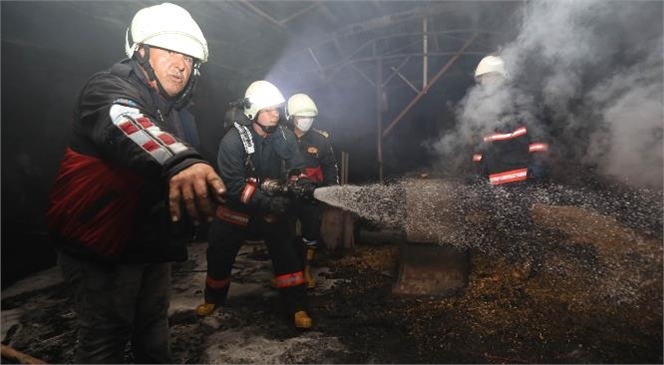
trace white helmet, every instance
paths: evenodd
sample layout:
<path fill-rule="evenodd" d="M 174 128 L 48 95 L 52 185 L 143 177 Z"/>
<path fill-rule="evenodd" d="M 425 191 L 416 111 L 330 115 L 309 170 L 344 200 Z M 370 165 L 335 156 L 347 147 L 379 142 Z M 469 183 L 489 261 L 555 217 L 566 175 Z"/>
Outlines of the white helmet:
<path fill-rule="evenodd" d="M 264 80 L 260 80 L 252 83 L 247 89 L 245 93 L 245 99 L 247 99 L 249 106 L 244 108 L 244 113 L 250 120 L 254 120 L 260 110 L 266 108 L 279 106 L 285 102 L 285 99 L 283 95 L 276 86 L 269 82 Z"/>
<path fill-rule="evenodd" d="M 315 103 L 308 95 L 301 93 L 295 94 L 290 97 L 287 104 L 286 115 L 287 120 L 293 116 L 306 117 L 310 117 L 312 118 L 318 116 L 318 110 Z"/>
<path fill-rule="evenodd" d="M 204 63 L 208 60 L 208 46 L 201 30 L 188 11 L 177 5 L 169 3 L 165 3 L 145 8 L 138 11 L 132 21 L 130 29 L 127 29 L 125 48 L 126 54 L 130 59 L 141 43 L 167 49 L 193 57 Z M 129 46 L 129 31 L 132 38 L 133 45 Z"/>
<path fill-rule="evenodd" d="M 499 57 L 490 55 L 483 58 L 479 63 L 475 71 L 475 78 L 477 79 L 479 76 L 490 73 L 497 73 L 501 75 L 506 78 L 509 78 L 509 75 L 505 67 L 505 62 Z"/>

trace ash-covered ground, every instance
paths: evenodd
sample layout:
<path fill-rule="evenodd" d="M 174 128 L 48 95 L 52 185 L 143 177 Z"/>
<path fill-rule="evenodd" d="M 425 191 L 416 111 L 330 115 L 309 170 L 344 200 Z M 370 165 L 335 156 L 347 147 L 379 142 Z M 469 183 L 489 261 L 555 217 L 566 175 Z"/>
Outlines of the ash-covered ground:
<path fill-rule="evenodd" d="M 244 245 L 236 262 L 231 293 L 226 307 L 205 318 L 196 317 L 193 309 L 201 302 L 205 271 L 205 242 L 190 244 L 190 261 L 174 265 L 173 276 L 174 291 L 170 317 L 175 361 L 181 363 L 662 363 L 662 245 L 661 226 L 640 224 L 614 209 L 600 209 L 606 206 L 585 204 L 549 205 L 540 202 L 534 204 L 531 212 L 535 223 L 532 255 L 514 256 L 479 245 L 467 247 L 471 260 L 471 270 L 467 286 L 454 297 L 393 295 L 392 289 L 397 279 L 399 251 L 407 244 L 401 231 L 363 231 L 355 248 L 344 252 L 321 252 L 316 261 L 317 288 L 308 293 L 315 329 L 304 332 L 296 331 L 283 315 L 277 291 L 271 287 L 271 263 L 261 242 Z M 66 287 L 59 280 L 59 271 L 55 268 L 2 291 L 2 332 L 4 344 L 50 363 L 68 363 L 72 361 L 75 341 L 76 321 Z M 629 211 L 645 214 L 653 211 L 637 207 Z M 661 216 L 640 219 L 661 221 Z M 509 247 L 510 242 L 502 242 L 500 247 Z"/>

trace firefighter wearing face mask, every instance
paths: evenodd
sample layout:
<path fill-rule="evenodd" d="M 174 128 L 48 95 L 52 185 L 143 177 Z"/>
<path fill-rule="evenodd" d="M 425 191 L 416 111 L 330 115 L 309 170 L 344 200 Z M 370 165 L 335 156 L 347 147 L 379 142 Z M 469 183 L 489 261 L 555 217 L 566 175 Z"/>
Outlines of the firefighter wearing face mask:
<path fill-rule="evenodd" d="M 290 97 L 287 104 L 287 118 L 292 124 L 293 131 L 297 139 L 298 146 L 305 163 L 305 173 L 314 184 L 318 187 L 338 185 L 339 183 L 337 162 L 331 145 L 329 133 L 311 127 L 318 115 L 318 110 L 316 104 L 308 95 L 300 93 Z M 302 241 L 295 244 L 299 247 L 304 246 L 305 258 L 304 276 L 308 288 L 314 288 L 316 283 L 311 271 L 311 267 L 319 239 L 322 220 L 322 206 L 316 201 L 306 201 L 296 206 L 296 215 L 301 225 Z"/>
<path fill-rule="evenodd" d="M 226 204 L 218 208 L 216 218 L 211 224 L 209 232 L 209 245 L 207 251 L 207 274 L 204 296 L 206 301 L 195 309 L 198 316 L 206 316 L 225 303 L 231 281 L 231 274 L 236 255 L 245 239 L 263 237 L 272 260 L 276 285 L 284 301 L 289 317 L 297 328 L 307 329 L 312 327 L 312 320 L 307 312 L 306 293 L 303 270 L 296 248 L 292 245 L 293 235 L 289 222 L 290 199 L 285 196 L 271 196 L 260 189 L 261 183 L 269 179 L 282 180 L 289 179 L 296 184 L 311 184 L 301 173 L 304 169 L 303 159 L 297 148 L 297 143 L 293 132 L 279 124 L 280 110 L 285 100 L 276 86 L 262 79 L 251 84 L 246 91 L 245 96 L 235 107 L 243 109 L 226 115 L 234 115 L 233 126 L 220 141 L 217 159 L 218 169 L 227 186 Z"/>

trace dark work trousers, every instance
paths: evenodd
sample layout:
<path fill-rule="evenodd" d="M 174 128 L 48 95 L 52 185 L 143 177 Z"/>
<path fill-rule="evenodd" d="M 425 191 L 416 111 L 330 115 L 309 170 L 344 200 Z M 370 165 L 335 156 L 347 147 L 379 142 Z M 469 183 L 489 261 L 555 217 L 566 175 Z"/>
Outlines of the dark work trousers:
<path fill-rule="evenodd" d="M 172 363 L 170 348 L 170 335 L 168 321 L 168 311 L 171 292 L 170 263 L 110 264 L 98 264 L 81 260 L 64 253 L 58 252 L 58 263 L 61 268 L 65 279 L 71 287 L 79 325 L 75 363 L 123 363 L 126 344 L 130 341 L 135 363 Z"/>
<path fill-rule="evenodd" d="M 285 218 L 280 219 L 273 223 L 268 223 L 261 217 L 251 217 L 247 227 L 242 226 L 216 219 L 211 224 L 209 234 L 209 244 L 207 250 L 207 276 L 205 290 L 205 302 L 221 305 L 225 304 L 230 284 L 232 268 L 241 245 L 250 237 L 261 237 L 265 242 L 272 261 L 275 279 L 290 275 L 298 278 L 290 285 L 280 286 L 279 290 L 290 316 L 300 310 L 307 310 L 306 295 L 306 288 L 302 279 L 303 264 L 298 259 L 297 251 L 292 244 L 293 238 L 288 222 Z"/>
<path fill-rule="evenodd" d="M 309 242 L 313 241 L 317 243 L 320 239 L 322 219 L 323 205 L 315 202 L 301 202 L 295 206 L 295 218 L 300 221 L 301 229 L 301 236 Z M 296 237 L 295 244 L 298 250 L 299 257 L 303 264 L 304 264 L 306 260 L 305 252 L 307 247 L 299 237 Z M 316 243 L 315 248 L 319 246 Z"/>

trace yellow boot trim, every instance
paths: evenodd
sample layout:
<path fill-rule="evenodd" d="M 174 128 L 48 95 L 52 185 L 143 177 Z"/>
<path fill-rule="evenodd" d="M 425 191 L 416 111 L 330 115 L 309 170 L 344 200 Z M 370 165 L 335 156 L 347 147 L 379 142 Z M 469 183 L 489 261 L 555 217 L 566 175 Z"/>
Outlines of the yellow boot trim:
<path fill-rule="evenodd" d="M 312 319 L 309 316 L 306 311 L 299 311 L 295 313 L 294 318 L 294 324 L 296 328 L 305 329 L 309 329 L 312 327 L 313 323 Z"/>
<path fill-rule="evenodd" d="M 205 303 L 198 306 L 195 311 L 198 316 L 207 316 L 213 313 L 216 308 L 216 304 L 210 303 Z"/>
<path fill-rule="evenodd" d="M 304 270 L 304 277 L 306 285 L 308 289 L 312 289 L 316 287 L 316 282 L 314 277 L 311 272 L 311 265 L 314 259 L 315 255 L 315 246 L 308 246 L 306 252 L 306 262 Z"/>
<path fill-rule="evenodd" d="M 315 248 L 313 247 L 308 247 L 306 251 L 306 259 L 307 263 L 311 263 L 313 260 L 315 256 Z"/>
<path fill-rule="evenodd" d="M 311 265 L 307 264 L 304 269 L 304 280 L 308 289 L 312 289 L 315 288 L 316 284 L 315 278 L 313 276 L 311 272 Z"/>

